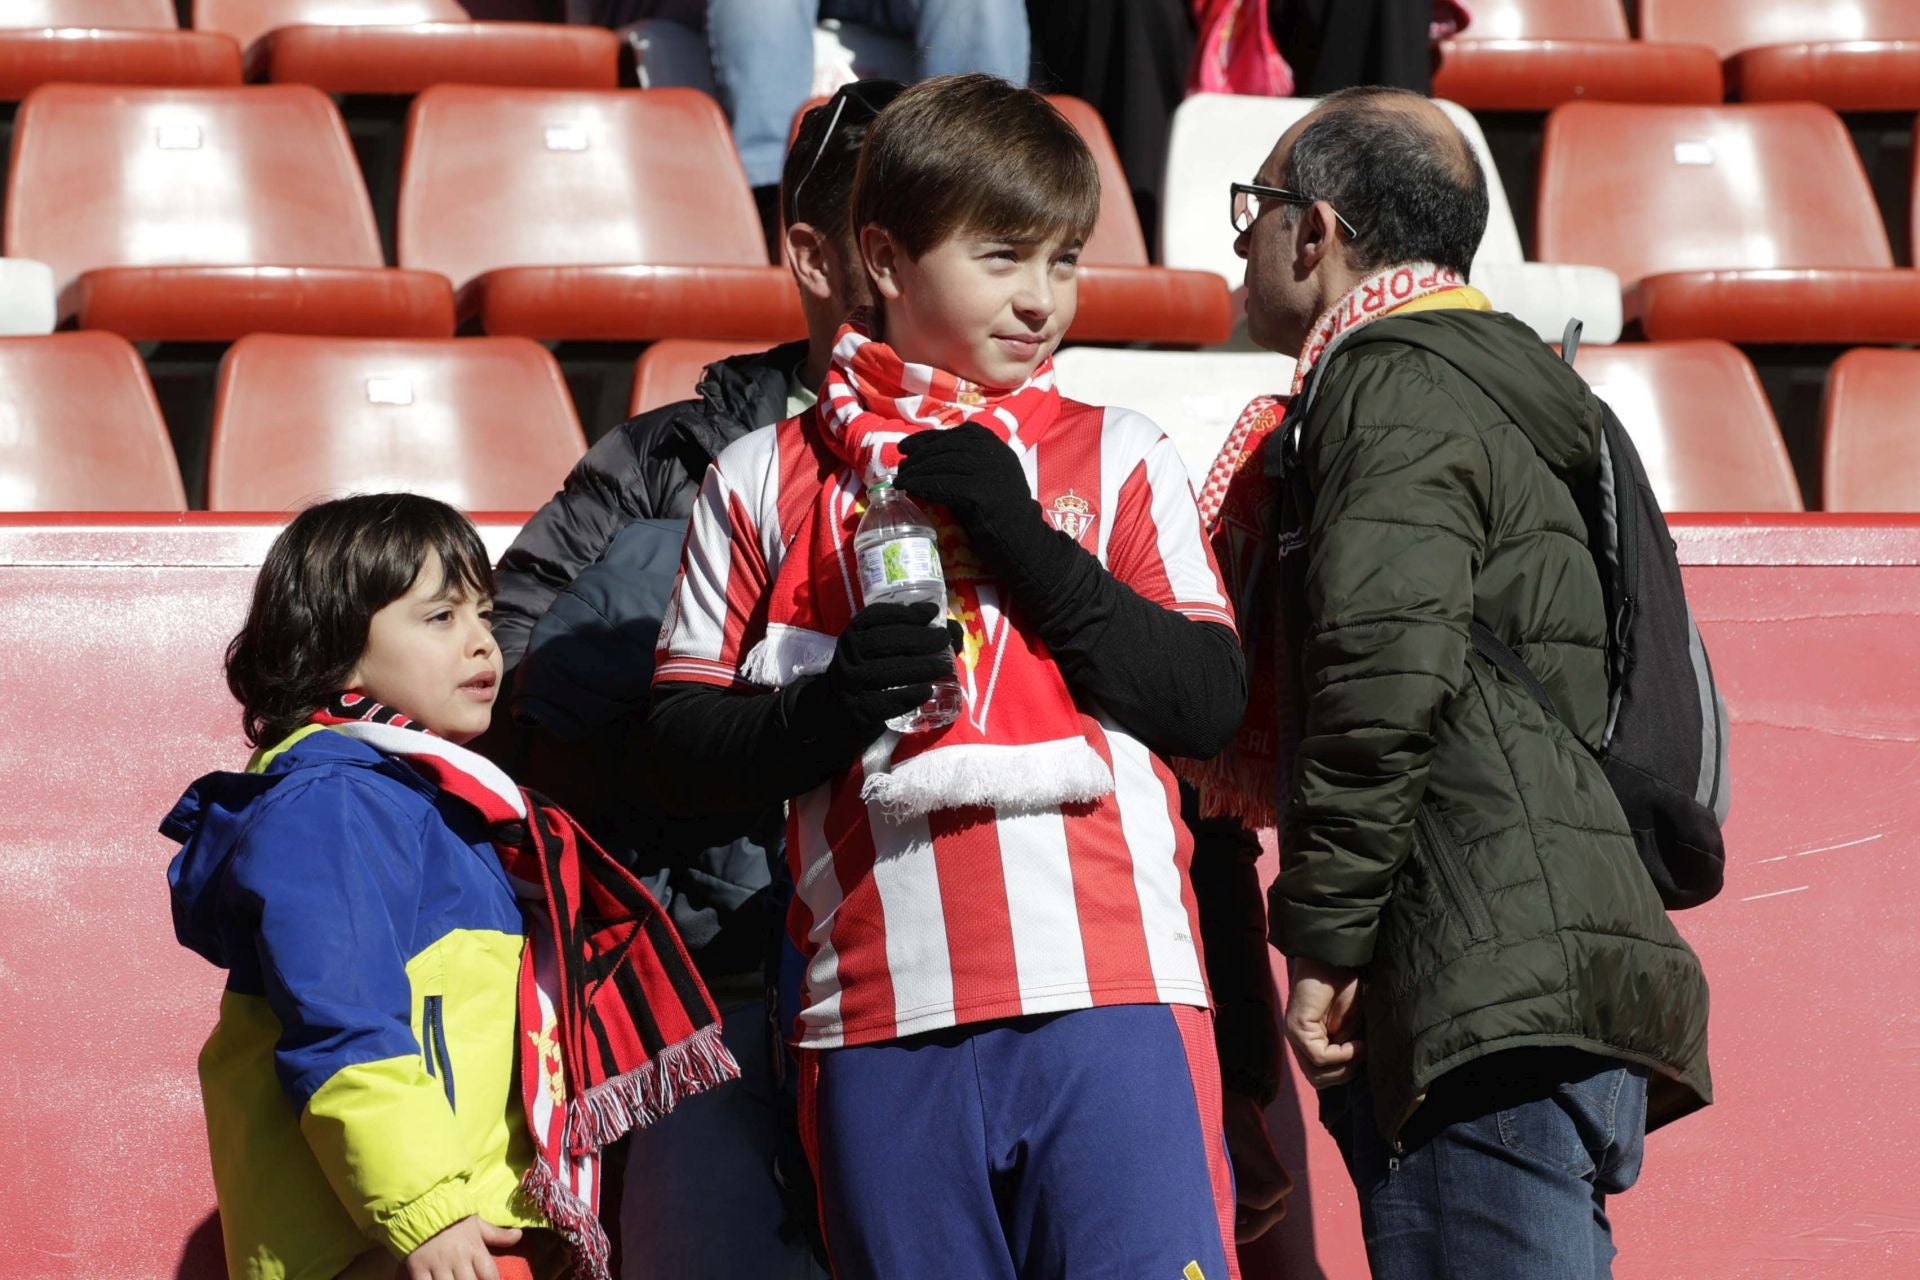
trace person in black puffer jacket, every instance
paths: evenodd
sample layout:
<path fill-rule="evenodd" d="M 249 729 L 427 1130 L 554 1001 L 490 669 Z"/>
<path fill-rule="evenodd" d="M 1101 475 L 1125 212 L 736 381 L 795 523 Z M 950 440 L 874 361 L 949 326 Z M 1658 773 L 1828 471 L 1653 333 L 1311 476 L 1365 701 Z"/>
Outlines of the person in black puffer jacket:
<path fill-rule="evenodd" d="M 694 398 L 622 422 L 597 443 L 522 530 L 497 566 L 494 631 L 506 663 L 509 716 L 481 746 L 520 780 L 576 812 L 597 839 L 645 880 L 674 920 L 723 1013 L 727 1043 L 742 1064 L 743 1079 L 682 1116 L 629 1149 L 624 1197 L 609 1166 L 602 1212 L 632 1243 L 632 1273 L 714 1279 L 825 1277 L 800 1234 L 815 1227 L 811 1184 L 797 1146 L 774 1157 L 779 1135 L 798 1132 L 776 1121 L 784 1073 L 770 1033 L 769 975 L 777 976 L 781 886 L 771 870 L 780 853 L 780 808 L 691 819 L 667 816 L 637 780 L 643 773 L 637 751 L 647 713 L 654 635 L 676 574 L 686 519 L 709 464 L 732 440 L 811 405 L 839 324 L 868 297 L 848 226 L 848 197 L 867 124 L 894 86 L 870 81 L 806 115 L 783 173 L 784 243 L 808 325 L 808 339 L 709 365 Z"/>

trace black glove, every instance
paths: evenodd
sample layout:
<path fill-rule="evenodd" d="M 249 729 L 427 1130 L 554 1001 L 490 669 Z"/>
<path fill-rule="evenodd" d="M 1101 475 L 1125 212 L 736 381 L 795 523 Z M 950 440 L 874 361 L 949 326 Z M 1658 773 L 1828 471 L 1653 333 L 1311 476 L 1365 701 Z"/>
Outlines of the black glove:
<path fill-rule="evenodd" d="M 985 427 L 970 423 L 955 428 L 915 432 L 899 445 L 903 460 L 894 480 L 897 487 L 915 499 L 945 506 L 966 533 L 975 552 L 998 577 L 1030 555 L 1034 541 L 1052 533 L 1031 493 L 1019 458 L 1013 450 Z"/>
<path fill-rule="evenodd" d="M 856 742 L 862 747 L 880 734 L 886 720 L 916 708 L 932 696 L 932 681 L 953 675 L 953 653 L 949 629 L 932 625 L 940 608 L 931 601 L 911 604 L 872 604 L 859 611 L 838 639 L 830 666 L 797 694 L 793 715 L 806 738 L 823 742 Z"/>

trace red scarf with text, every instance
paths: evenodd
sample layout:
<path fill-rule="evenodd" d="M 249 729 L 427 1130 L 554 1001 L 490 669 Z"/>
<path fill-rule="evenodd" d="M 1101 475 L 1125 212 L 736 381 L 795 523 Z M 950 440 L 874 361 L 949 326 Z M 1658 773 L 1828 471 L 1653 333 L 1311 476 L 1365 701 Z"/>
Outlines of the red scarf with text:
<path fill-rule="evenodd" d="M 1208 762 L 1175 760 L 1174 767 L 1200 790 L 1202 816 L 1231 815 L 1256 828 L 1276 827 L 1292 782 L 1292 770 L 1305 720 L 1298 656 L 1281 621 L 1277 561 L 1304 548 L 1305 529 L 1281 530 L 1279 496 L 1264 464 L 1265 446 L 1315 366 L 1337 337 L 1395 312 L 1449 304 L 1485 308 L 1485 300 L 1456 272 L 1428 262 L 1392 265 L 1360 281 L 1314 323 L 1298 358 L 1288 398 L 1259 396 L 1244 408 L 1211 466 L 1198 496 L 1201 514 L 1237 616 L 1247 657 L 1249 700 L 1242 726 L 1226 750 Z"/>
<path fill-rule="evenodd" d="M 1019 453 L 1039 445 L 1061 412 L 1050 359 L 1017 388 L 996 393 L 926 365 L 910 364 L 870 333 L 865 313 L 857 313 L 838 334 L 819 404 L 811 417 L 814 443 L 837 463 L 788 548 L 773 585 L 766 637 L 741 665 L 745 679 L 776 687 L 827 666 L 837 637 L 864 603 L 853 545 L 868 482 L 894 472 L 901 460 L 898 445 L 911 434 L 977 422 Z M 950 617 L 960 623 L 964 641 L 955 670 L 965 698 L 962 714 L 944 729 L 914 734 L 885 734 L 866 755 L 862 796 L 895 821 L 955 806 L 991 806 L 1007 811 L 1036 811 L 1096 799 L 1113 791 L 1112 771 L 1086 737 L 1071 692 L 1043 642 L 1018 627 L 957 525 L 938 507 L 924 510 L 936 530 Z"/>
<path fill-rule="evenodd" d="M 496 764 L 361 694 L 343 692 L 311 721 L 359 740 L 407 764 L 439 789 L 473 807 L 487 823 L 498 855 L 520 901 L 528 935 L 519 980 L 518 1016 L 521 1096 L 536 1152 L 521 1187 L 571 1247 L 578 1274 L 589 1280 L 609 1280 L 608 1240 L 599 1221 L 600 1149 L 632 1129 L 649 1125 L 685 1098 L 739 1076 L 739 1068 L 721 1039 L 720 1017 L 667 916 L 640 881 L 604 851 L 563 810 L 516 786 Z"/>

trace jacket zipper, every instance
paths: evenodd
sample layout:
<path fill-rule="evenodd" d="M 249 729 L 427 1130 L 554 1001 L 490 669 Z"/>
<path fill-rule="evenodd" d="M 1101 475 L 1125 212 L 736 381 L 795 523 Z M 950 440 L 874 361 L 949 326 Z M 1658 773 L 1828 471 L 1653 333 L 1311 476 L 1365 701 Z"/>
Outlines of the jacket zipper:
<path fill-rule="evenodd" d="M 427 1073 L 442 1080 L 450 1110 L 455 1108 L 455 1086 L 453 1069 L 448 1050 L 444 1024 L 443 997 L 438 994 L 424 997 L 423 1024 L 424 1037 L 423 1054 Z"/>
<path fill-rule="evenodd" d="M 1473 889 L 1469 874 L 1462 863 L 1460 851 L 1441 820 L 1424 802 L 1416 811 L 1416 827 L 1423 835 L 1446 890 L 1466 924 L 1471 938 L 1477 942 L 1493 937 L 1493 925 L 1485 903 Z"/>

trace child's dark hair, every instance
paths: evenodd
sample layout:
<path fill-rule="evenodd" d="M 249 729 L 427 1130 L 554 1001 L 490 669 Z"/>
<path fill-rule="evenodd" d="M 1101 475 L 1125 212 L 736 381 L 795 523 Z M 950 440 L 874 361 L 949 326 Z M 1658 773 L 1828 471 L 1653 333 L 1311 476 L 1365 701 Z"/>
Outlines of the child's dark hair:
<path fill-rule="evenodd" d="M 372 615 L 408 592 L 431 551 L 438 554 L 446 587 L 459 586 L 479 597 L 493 594 L 492 569 L 479 534 L 465 515 L 443 502 L 415 494 L 387 493 L 355 496 L 320 503 L 301 512 L 275 540 L 259 573 L 246 623 L 229 644 L 225 662 L 228 687 L 243 709 L 244 730 L 249 744 L 263 747 L 283 740 L 341 690 L 366 648 Z"/>
<path fill-rule="evenodd" d="M 1097 164 L 1077 131 L 1042 95 L 989 75 L 969 74 L 931 78 L 906 89 L 879 114 L 868 130 L 854 184 L 854 231 L 876 224 L 892 234 L 915 260 L 954 234 L 971 233 L 1020 242 L 1041 241 L 1058 235 L 1085 240 L 1099 213 L 1100 183 Z"/>

